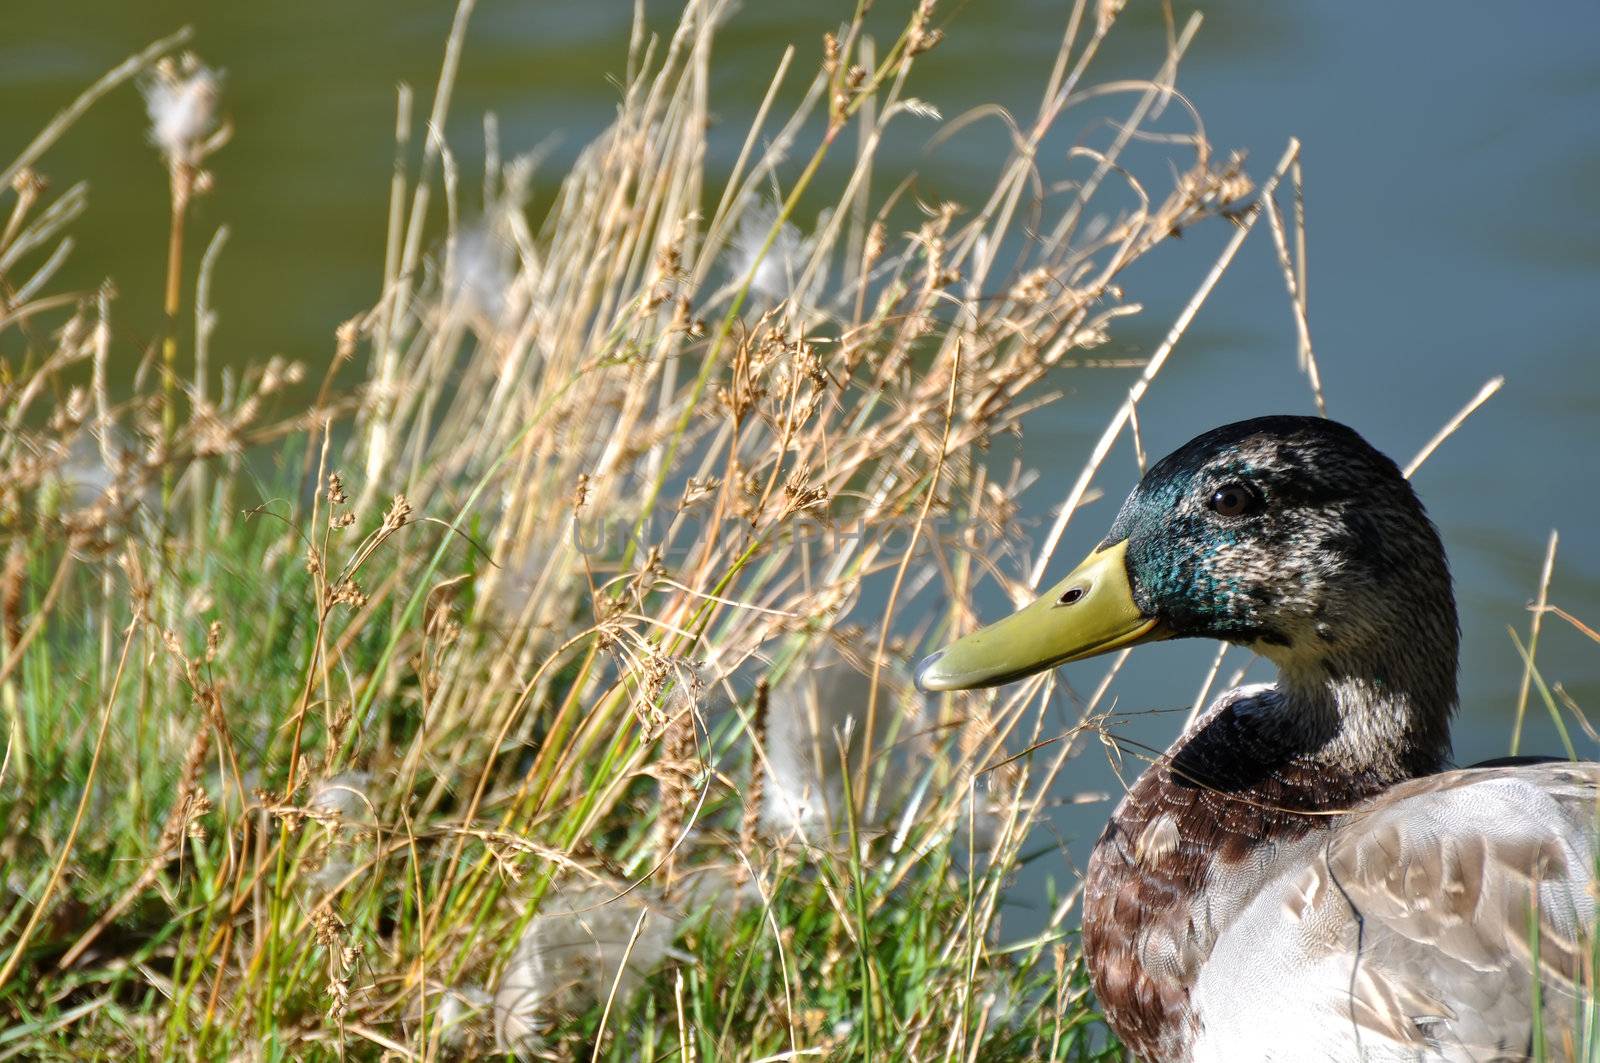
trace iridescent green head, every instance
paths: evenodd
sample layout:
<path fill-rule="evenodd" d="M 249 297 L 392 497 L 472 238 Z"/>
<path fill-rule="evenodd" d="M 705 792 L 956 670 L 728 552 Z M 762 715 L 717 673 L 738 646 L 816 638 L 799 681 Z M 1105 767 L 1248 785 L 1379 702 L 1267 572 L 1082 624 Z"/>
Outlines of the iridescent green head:
<path fill-rule="evenodd" d="M 1124 503 L 1107 536 L 1083 564 L 1031 606 L 928 657 L 919 668 L 919 683 L 927 690 L 946 690 L 995 685 L 1112 649 L 1161 638 L 1206 637 L 1246 645 L 1288 668 L 1382 670 L 1395 641 L 1417 647 L 1439 663 L 1431 683 L 1447 682 L 1451 701 L 1457 646 L 1456 618 L 1448 571 L 1439 537 L 1406 479 L 1393 462 L 1344 425 L 1311 417 L 1271 416 L 1231 424 L 1201 435 L 1154 465 Z"/>

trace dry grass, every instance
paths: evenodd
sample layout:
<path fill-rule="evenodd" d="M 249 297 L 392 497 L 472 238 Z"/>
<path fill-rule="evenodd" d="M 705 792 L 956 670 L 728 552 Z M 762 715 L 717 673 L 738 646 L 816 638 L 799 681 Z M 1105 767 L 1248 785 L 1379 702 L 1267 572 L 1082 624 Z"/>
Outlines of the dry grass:
<path fill-rule="evenodd" d="M 1132 304 L 1118 286 L 1124 269 L 1177 232 L 1221 214 L 1236 236 L 1142 376 L 1064 507 L 1051 546 L 1160 365 L 1294 158 L 1292 147 L 1262 192 L 1210 146 L 1172 81 L 1191 23 L 1147 82 L 1095 85 L 1090 72 L 1119 5 L 1073 9 L 1037 115 L 1007 117 L 1012 153 L 984 203 L 923 203 L 874 164 L 885 128 L 930 117 L 913 93 L 918 65 L 944 32 L 930 0 L 910 9 L 894 40 L 870 42 L 859 18 L 786 54 L 730 174 L 707 170 L 711 49 L 728 4 L 693 0 L 670 38 L 634 34 L 616 123 L 583 152 L 542 220 L 521 209 L 532 162 L 492 160 L 480 197 L 439 138 L 472 0 L 462 0 L 428 123 L 399 96 L 401 154 L 421 161 L 394 179 L 381 301 L 339 329 L 314 403 L 299 401 L 302 368 L 280 363 L 214 381 L 203 349 L 214 307 L 166 307 L 198 314 L 199 352 L 165 337 L 129 396 L 107 387 L 113 294 L 51 293 L 51 265 L 85 191 L 51 192 L 37 175 L 43 147 L 18 160 L 0 244 L 3 571 L 4 895 L 0 897 L 0 1056 L 128 1052 L 189 1058 L 434 1057 L 512 1048 L 553 1058 L 1091 1058 L 1114 1053 L 1087 1000 L 1069 887 L 1037 934 L 1019 941 L 998 923 L 1003 894 L 1073 742 L 1043 746 L 1049 677 L 998 696 L 921 701 L 906 691 L 906 661 L 973 617 L 972 594 L 987 580 L 1024 599 L 1050 555 L 1022 556 L 1013 517 L 1026 474 L 997 477 L 979 458 L 1069 371 L 1083 371 Z M 173 176 L 171 277 L 211 268 L 184 248 L 185 205 L 205 188 L 204 151 L 168 151 Z M 1045 134 L 1108 99 L 1126 102 L 1119 124 L 1091 123 L 1061 182 L 1038 161 Z M 1124 152 L 1156 127 L 1165 156 L 1137 168 Z M 367 385 L 343 399 L 329 382 L 347 362 L 366 367 Z M 845 179 L 823 187 L 822 166 L 848 147 Z M 809 79 L 797 111 L 779 115 L 780 90 Z M 131 78 L 171 51 L 166 41 L 120 72 Z M 1273 218 L 1292 295 L 1291 235 Z"/>

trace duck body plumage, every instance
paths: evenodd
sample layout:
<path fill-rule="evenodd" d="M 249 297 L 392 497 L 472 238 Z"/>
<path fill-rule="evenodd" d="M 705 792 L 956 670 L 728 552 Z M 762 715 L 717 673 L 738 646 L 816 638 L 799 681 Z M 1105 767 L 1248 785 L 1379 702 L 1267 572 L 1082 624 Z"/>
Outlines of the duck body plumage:
<path fill-rule="evenodd" d="M 1593 830 L 1600 764 L 1554 762 L 1444 770 L 1395 785 L 1307 762 L 1270 733 L 1274 687 L 1244 687 L 1224 695 L 1131 787 L 1102 834 L 1089 865 L 1084 904 L 1084 947 L 1095 990 L 1108 1020 L 1132 1050 L 1147 1062 L 1523 1060 L 1533 1056 L 1535 976 L 1539 978 L 1544 1036 L 1550 1058 L 1566 1058 L 1586 940 L 1595 923 Z"/>

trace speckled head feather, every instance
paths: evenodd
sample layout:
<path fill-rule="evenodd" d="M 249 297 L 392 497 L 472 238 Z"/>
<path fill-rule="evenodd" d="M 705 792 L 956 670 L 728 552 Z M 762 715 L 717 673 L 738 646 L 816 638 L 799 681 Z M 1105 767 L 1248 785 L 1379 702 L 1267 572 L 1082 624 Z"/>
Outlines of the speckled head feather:
<path fill-rule="evenodd" d="M 1456 703 L 1457 619 L 1447 563 L 1437 532 L 1398 466 L 1346 425 L 1313 417 L 1268 416 L 1230 424 L 1201 435 L 1157 463 L 1125 501 L 1104 543 L 1126 540 L 1128 573 L 1135 602 L 1175 636 L 1209 637 L 1247 645 L 1279 665 L 1288 686 L 1306 693 L 1344 679 L 1404 696 L 1414 717 L 1409 737 L 1438 759 L 1447 754 L 1447 718 Z"/>
<path fill-rule="evenodd" d="M 1426 596 L 1412 605 L 1448 614 L 1448 628 L 1454 628 L 1454 609 L 1442 546 L 1417 497 L 1394 463 L 1345 425 L 1317 418 L 1274 415 L 1235 423 L 1201 435 L 1155 465 L 1124 504 L 1105 541 L 1129 540 L 1129 564 L 1137 601 L 1179 633 L 1282 646 L 1301 640 L 1337 642 L 1374 626 L 1363 619 L 1366 592 L 1403 583 L 1407 596 Z M 1233 488 L 1253 492 L 1257 501 L 1237 517 L 1217 513 L 1211 504 L 1216 492 Z"/>

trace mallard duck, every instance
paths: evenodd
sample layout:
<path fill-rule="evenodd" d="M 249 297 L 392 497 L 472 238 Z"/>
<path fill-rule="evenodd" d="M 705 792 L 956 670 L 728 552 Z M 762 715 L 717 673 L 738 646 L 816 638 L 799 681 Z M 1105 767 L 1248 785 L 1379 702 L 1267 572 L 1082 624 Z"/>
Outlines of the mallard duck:
<path fill-rule="evenodd" d="M 1449 723 L 1457 698 L 1458 624 L 1447 563 L 1438 533 L 1398 467 L 1348 427 L 1322 419 L 1277 415 L 1235 423 L 1201 435 L 1152 467 L 1124 503 L 1108 535 L 1080 566 L 1035 603 L 925 659 L 918 682 L 931 692 L 990 686 L 1125 646 L 1165 638 L 1206 637 L 1246 646 L 1278 667 L 1277 682 L 1223 693 L 1131 786 L 1096 843 L 1085 882 L 1083 946 L 1094 989 L 1112 1030 L 1147 1061 L 1491 1060 L 1570 1057 L 1586 1031 L 1578 1027 L 1594 916 L 1596 764 L 1511 759 L 1452 771 Z"/>

